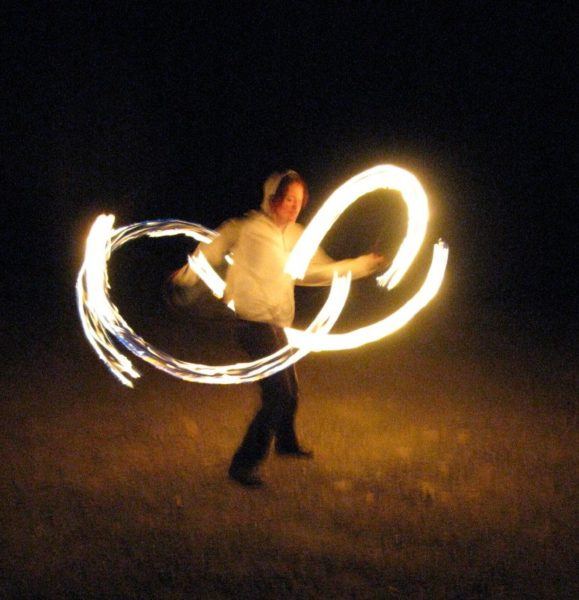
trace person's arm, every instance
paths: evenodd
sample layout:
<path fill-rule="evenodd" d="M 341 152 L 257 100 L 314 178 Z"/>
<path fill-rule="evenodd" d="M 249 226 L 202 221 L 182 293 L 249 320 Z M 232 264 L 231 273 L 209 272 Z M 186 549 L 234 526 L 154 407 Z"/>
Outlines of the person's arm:
<path fill-rule="evenodd" d="M 297 285 L 306 286 L 321 286 L 330 285 L 335 273 L 342 275 L 348 272 L 352 272 L 352 279 L 357 279 L 368 276 L 381 268 L 384 264 L 384 257 L 378 254 L 374 253 L 365 254 L 355 258 L 336 261 L 332 259 L 320 248 L 318 248 L 308 267 L 304 279 L 295 281 Z"/>
<path fill-rule="evenodd" d="M 218 236 L 209 243 L 200 243 L 195 250 L 195 255 L 201 251 L 211 266 L 216 267 L 220 266 L 223 262 L 226 255 L 231 249 L 237 240 L 241 223 L 239 219 L 231 219 L 222 224 L 217 230 Z M 199 282 L 199 278 L 196 273 L 192 270 L 188 262 L 170 275 L 170 280 L 173 285 L 187 288 L 195 286 Z"/>

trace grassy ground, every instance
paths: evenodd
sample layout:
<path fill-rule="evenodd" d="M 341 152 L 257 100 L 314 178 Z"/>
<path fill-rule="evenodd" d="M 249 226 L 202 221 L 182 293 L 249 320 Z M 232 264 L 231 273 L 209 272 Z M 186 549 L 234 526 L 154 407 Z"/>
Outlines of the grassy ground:
<path fill-rule="evenodd" d="M 315 461 L 300 462 L 270 456 L 261 471 L 268 485 L 262 490 L 244 490 L 225 479 L 228 462 L 258 401 L 256 386 L 203 386 L 183 383 L 148 370 L 134 392 L 119 386 L 78 338 L 61 340 L 50 353 L 40 350 L 25 363 L 12 364 L 3 377 L 4 398 L 0 404 L 1 561 L 0 592 L 1 597 L 258 598 L 576 598 L 576 409 L 572 403 L 577 365 L 559 353 L 538 348 L 511 335 L 484 337 L 469 332 L 467 323 L 443 332 L 424 320 L 406 334 L 355 352 L 307 357 L 299 367 L 303 395 L 297 422 L 304 444 L 315 449 Z M 432 327 L 431 337 L 421 337 L 420 330 Z"/>

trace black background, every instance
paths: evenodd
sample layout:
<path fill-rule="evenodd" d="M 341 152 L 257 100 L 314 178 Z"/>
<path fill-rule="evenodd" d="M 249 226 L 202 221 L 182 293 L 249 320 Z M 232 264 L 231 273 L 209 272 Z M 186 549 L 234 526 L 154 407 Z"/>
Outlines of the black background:
<path fill-rule="evenodd" d="M 71 3 L 56 7 L 30 3 L 4 10 L 2 78 L 5 183 L 3 187 L 4 339 L 23 347 L 59 326 L 75 328 L 74 281 L 82 259 L 84 239 L 94 218 L 103 211 L 115 213 L 118 225 L 154 218 L 181 218 L 213 227 L 259 203 L 262 180 L 275 168 L 298 169 L 310 183 L 313 209 L 338 185 L 361 170 L 386 161 L 411 169 L 424 184 L 433 206 L 428 244 L 443 236 L 452 248 L 448 278 L 459 307 L 499 307 L 526 326 L 541 321 L 549 334 L 567 336 L 576 324 L 575 175 L 572 152 L 574 99 L 572 3 L 455 3 L 449 11 L 440 3 L 358 3 L 329 10 L 302 2 L 235 11 L 226 4 L 145 6 L 130 3 L 114 10 Z M 184 258 L 184 250 L 161 244 L 147 251 L 148 269 L 163 277 Z M 346 239 L 359 237 L 366 226 L 362 216 L 356 227 L 342 231 Z"/>

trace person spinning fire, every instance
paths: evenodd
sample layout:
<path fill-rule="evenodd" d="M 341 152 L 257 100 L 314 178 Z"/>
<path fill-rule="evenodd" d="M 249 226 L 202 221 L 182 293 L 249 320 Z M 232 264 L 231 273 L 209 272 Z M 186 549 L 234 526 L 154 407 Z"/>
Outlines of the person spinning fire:
<path fill-rule="evenodd" d="M 263 186 L 263 198 L 260 210 L 251 211 L 242 218 L 228 220 L 217 229 L 219 236 L 209 243 L 199 245 L 196 252 L 201 252 L 213 267 L 221 266 L 227 254 L 233 255 L 233 263 L 227 267 L 224 301 L 230 305 L 232 300 L 236 316 L 236 331 L 240 343 L 252 360 L 274 353 L 288 343 L 283 328 L 292 325 L 295 311 L 294 285 L 329 285 L 335 272 L 344 274 L 350 271 L 354 279 L 369 275 L 384 265 L 383 256 L 374 253 L 366 254 L 353 259 L 334 261 L 319 248 L 308 268 L 303 280 L 294 281 L 284 270 L 288 256 L 304 229 L 296 221 L 309 199 L 308 185 L 297 171 L 289 170 L 268 176 Z M 258 466 L 265 459 L 273 439 L 276 453 L 281 456 L 302 459 L 311 459 L 314 453 L 301 447 L 294 428 L 299 395 L 295 364 L 285 369 L 259 381 L 261 389 L 261 404 L 231 462 L 228 473 L 230 479 L 246 487 L 258 487 L 264 484 L 258 473 Z M 170 277 L 173 287 L 182 300 L 199 282 L 199 278 L 187 263 Z"/>

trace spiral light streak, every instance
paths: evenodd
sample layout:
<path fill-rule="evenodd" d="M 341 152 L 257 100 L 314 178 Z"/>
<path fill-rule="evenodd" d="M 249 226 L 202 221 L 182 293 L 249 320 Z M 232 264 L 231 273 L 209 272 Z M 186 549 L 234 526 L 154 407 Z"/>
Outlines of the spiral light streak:
<path fill-rule="evenodd" d="M 215 271 L 211 266 L 203 253 L 200 251 L 188 256 L 188 263 L 190 267 L 205 283 L 217 298 L 222 299 L 225 292 L 225 282 Z"/>
<path fill-rule="evenodd" d="M 331 227 L 343 212 L 361 196 L 379 189 L 392 189 L 400 192 L 408 210 L 408 222 L 406 235 L 391 265 L 386 272 L 376 278 L 379 285 L 392 289 L 398 284 L 414 260 L 424 240 L 429 216 L 427 197 L 417 178 L 406 170 L 392 165 L 380 165 L 355 176 L 338 188 L 328 199 L 312 220 L 292 251 L 286 265 L 286 271 L 297 279 L 305 275 L 304 265 L 308 265 L 321 242 Z M 423 286 L 409 301 L 395 312 L 377 323 L 343 334 L 318 335 L 315 339 L 309 334 L 293 329 L 286 330 L 290 343 L 300 346 L 306 345 L 311 351 L 334 350 L 354 348 L 390 335 L 402 327 L 434 297 L 440 287 L 447 263 L 448 247 L 440 241 L 435 247 L 431 267 Z"/>
<path fill-rule="evenodd" d="M 101 215 L 95 221 L 87 238 L 85 259 L 78 275 L 76 288 L 78 309 L 84 332 L 93 348 L 111 371 L 123 384 L 133 387 L 132 380 L 140 376 L 128 358 L 116 348 L 115 341 L 143 360 L 171 375 L 189 381 L 214 384 L 226 384 L 250 382 L 269 376 L 296 362 L 312 351 L 349 349 L 377 340 L 400 329 L 431 301 L 441 286 L 448 258 L 448 247 L 441 240 L 435 245 L 429 271 L 420 289 L 404 305 L 380 321 L 344 334 L 329 333 L 341 313 L 349 293 L 351 274 L 334 277 L 328 297 L 320 312 L 305 331 L 287 328 L 288 345 L 273 354 L 254 361 L 222 366 L 214 366 L 181 361 L 152 346 L 132 330 L 110 299 L 107 266 L 113 252 L 127 242 L 143 236 L 154 237 L 184 235 L 207 244 L 219 234 L 200 225 L 178 220 L 161 220 L 138 223 L 113 230 L 114 215 Z M 394 165 L 379 165 L 354 177 L 338 188 L 327 200 L 304 231 L 290 254 L 285 269 L 294 279 L 303 279 L 308 265 L 322 240 L 344 210 L 362 196 L 378 189 L 392 189 L 400 192 L 408 210 L 408 222 L 406 235 L 390 267 L 376 279 L 379 286 L 391 289 L 398 284 L 413 262 L 424 240 L 428 219 L 427 195 L 414 175 Z M 224 298 L 225 283 L 200 251 L 188 257 L 189 265 L 218 298 Z M 225 259 L 231 264 L 232 260 L 229 254 Z M 227 305 L 234 311 L 233 301 Z"/>
<path fill-rule="evenodd" d="M 110 253 L 106 245 L 102 244 L 103 237 L 108 237 L 115 217 L 109 216 L 100 216 L 95 222 L 88 236 L 86 246 L 85 261 L 79 272 L 76 288 L 77 304 L 82 325 L 86 336 L 96 353 L 123 384 L 133 387 L 129 377 L 136 378 L 141 375 L 134 369 L 130 360 L 116 349 L 110 335 L 115 335 L 113 324 L 122 319 L 118 313 L 114 315 L 115 307 L 108 302 L 107 291 L 109 287 L 106 266 Z"/>
<path fill-rule="evenodd" d="M 427 197 L 417 178 L 407 171 L 393 165 L 379 165 L 353 177 L 333 192 L 315 216 L 296 244 L 287 262 L 285 270 L 296 280 L 304 277 L 307 267 L 328 231 L 343 212 L 361 196 L 380 189 L 396 190 L 400 192 L 408 210 L 408 223 L 406 235 L 389 269 L 377 278 L 379 285 L 392 289 L 398 284 L 414 260 L 424 240 L 429 215 Z"/>
<path fill-rule="evenodd" d="M 306 347 L 310 351 L 317 351 L 340 350 L 355 348 L 390 335 L 404 326 L 423 308 L 429 303 L 436 294 L 441 286 L 447 264 L 448 250 L 444 242 L 439 242 L 434 246 L 432 262 L 427 275 L 421 287 L 415 295 L 396 311 L 380 321 L 368 326 L 360 328 L 348 333 L 340 334 L 315 334 L 290 328 L 285 329 L 289 344 L 302 348 Z"/>
<path fill-rule="evenodd" d="M 149 344 L 130 328 L 108 296 L 108 281 L 107 264 L 113 251 L 129 241 L 145 235 L 153 237 L 183 234 L 198 239 L 202 237 L 215 237 L 215 233 L 199 225 L 178 221 L 148 221 L 113 230 L 114 216 L 101 214 L 95 221 L 87 239 L 85 261 L 80 270 L 77 281 L 77 299 L 81 321 L 86 336 L 97 353 L 114 375 L 125 385 L 133 387 L 131 380 L 140 376 L 129 359 L 114 346 L 113 338 L 131 352 L 150 364 L 176 377 L 189 381 L 216 384 L 225 384 L 251 382 L 271 375 L 298 361 L 307 354 L 308 350 L 287 345 L 276 353 L 254 361 L 222 366 L 213 366 L 183 361 L 177 359 Z M 311 334 L 328 332 L 338 319 L 349 293 L 351 276 L 347 275 L 334 277 L 328 298 L 320 312 L 307 329 Z M 203 277 L 207 275 L 201 270 L 197 273 Z"/>

